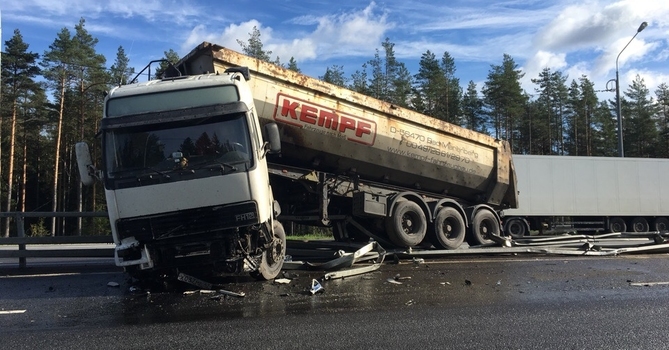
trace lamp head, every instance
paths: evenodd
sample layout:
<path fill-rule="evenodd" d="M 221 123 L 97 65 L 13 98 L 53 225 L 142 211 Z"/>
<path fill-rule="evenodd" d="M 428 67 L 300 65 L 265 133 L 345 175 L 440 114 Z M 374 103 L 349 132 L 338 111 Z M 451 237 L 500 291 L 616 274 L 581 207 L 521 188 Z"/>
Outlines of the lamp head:
<path fill-rule="evenodd" d="M 637 31 L 637 33 L 638 33 L 645 29 L 647 26 L 648 25 L 646 21 L 642 22 Z"/>

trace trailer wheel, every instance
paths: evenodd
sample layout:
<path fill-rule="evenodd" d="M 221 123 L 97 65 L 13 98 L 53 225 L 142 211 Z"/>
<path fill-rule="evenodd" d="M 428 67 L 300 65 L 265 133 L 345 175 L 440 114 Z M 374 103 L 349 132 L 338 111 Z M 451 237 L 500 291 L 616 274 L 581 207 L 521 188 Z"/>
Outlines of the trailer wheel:
<path fill-rule="evenodd" d="M 269 280 L 275 278 L 280 272 L 282 268 L 285 256 L 286 248 L 286 238 L 284 229 L 281 223 L 274 221 L 273 240 L 267 250 L 263 252 L 260 264 L 257 270 L 250 273 L 251 276 L 259 280 Z"/>
<path fill-rule="evenodd" d="M 467 240 L 470 246 L 494 243 L 494 241 L 489 238 L 489 235 L 500 235 L 501 228 L 498 220 L 495 215 L 488 210 L 478 210 L 472 219 L 471 231 L 467 238 Z"/>
<path fill-rule="evenodd" d="M 421 243 L 425 236 L 427 229 L 427 221 L 424 213 L 419 205 L 410 201 L 402 201 L 396 203 L 392 216 L 386 218 L 386 229 L 390 241 L 400 247 L 406 248 L 415 246 Z"/>
<path fill-rule="evenodd" d="M 465 238 L 466 230 L 464 219 L 458 210 L 452 207 L 442 207 L 436 214 L 433 226 L 433 230 L 429 235 L 429 239 L 435 247 L 442 249 L 457 249 L 463 242 Z"/>
<path fill-rule="evenodd" d="M 662 217 L 654 219 L 654 230 L 660 232 L 668 232 L 669 230 L 669 219 Z"/>
<path fill-rule="evenodd" d="M 624 220 L 622 218 L 618 217 L 614 217 L 609 219 L 609 222 L 608 231 L 612 233 L 619 233 L 626 232 L 627 230 L 626 224 Z"/>
<path fill-rule="evenodd" d="M 512 218 L 505 222 L 504 227 L 504 232 L 514 238 L 522 238 L 526 235 L 528 231 L 528 227 L 526 222 L 522 219 L 518 218 Z"/>
<path fill-rule="evenodd" d="M 642 217 L 635 217 L 630 223 L 632 233 L 633 232 L 638 232 L 636 233 L 643 232 L 648 232 L 649 230 L 649 225 L 646 219 Z"/>

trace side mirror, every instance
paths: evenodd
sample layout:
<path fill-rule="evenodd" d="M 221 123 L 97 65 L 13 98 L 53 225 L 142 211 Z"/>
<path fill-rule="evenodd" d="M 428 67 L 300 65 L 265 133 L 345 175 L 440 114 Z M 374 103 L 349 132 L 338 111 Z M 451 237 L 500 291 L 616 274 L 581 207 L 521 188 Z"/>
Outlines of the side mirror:
<path fill-rule="evenodd" d="M 265 125 L 265 130 L 268 141 L 267 145 L 269 146 L 269 153 L 272 154 L 280 153 L 281 149 L 280 134 L 276 123 L 269 123 Z"/>
<path fill-rule="evenodd" d="M 95 179 L 95 168 L 93 164 L 89 149 L 88 144 L 84 142 L 80 142 L 75 144 L 75 151 L 78 167 L 80 177 L 81 181 L 84 185 L 88 186 L 93 184 Z"/>

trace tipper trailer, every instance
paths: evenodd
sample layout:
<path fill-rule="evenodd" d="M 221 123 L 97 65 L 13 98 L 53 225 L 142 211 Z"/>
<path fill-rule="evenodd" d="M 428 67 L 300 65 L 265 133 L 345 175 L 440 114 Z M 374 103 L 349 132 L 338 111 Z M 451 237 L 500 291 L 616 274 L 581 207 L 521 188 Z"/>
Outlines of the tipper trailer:
<path fill-rule="evenodd" d="M 518 206 L 514 168 L 508 143 L 296 73 L 205 41 L 176 64 L 177 76 L 114 88 L 107 96 L 102 124 L 103 168 L 97 172 L 103 179 L 116 249 L 116 263 L 138 274 L 206 265 L 225 272 L 248 271 L 261 278 L 274 278 L 280 269 L 285 249 L 285 236 L 280 220 L 332 227 L 337 240 L 375 240 L 398 247 L 412 247 L 428 241 L 438 248 L 455 249 L 467 238 L 470 244 L 490 243 L 490 236 L 502 233 L 497 210 Z M 85 180 L 91 168 L 90 157 L 81 156 L 80 169 Z M 85 145 L 79 145 L 82 154 L 86 156 Z"/>
<path fill-rule="evenodd" d="M 518 184 L 519 196 L 521 203 L 517 209 L 506 209 L 502 211 L 505 233 L 515 237 L 525 236 L 531 230 L 546 231 L 567 229 L 565 230 L 623 232 L 644 232 L 653 231 L 666 232 L 669 228 L 669 182 L 666 177 L 669 172 L 669 159 L 593 157 L 530 155 L 514 155 Z"/>

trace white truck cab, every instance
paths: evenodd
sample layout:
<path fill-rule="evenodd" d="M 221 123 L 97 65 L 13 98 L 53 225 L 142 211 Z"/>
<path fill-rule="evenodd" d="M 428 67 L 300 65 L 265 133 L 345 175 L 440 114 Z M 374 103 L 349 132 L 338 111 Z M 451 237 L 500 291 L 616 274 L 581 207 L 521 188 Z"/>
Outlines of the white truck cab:
<path fill-rule="evenodd" d="M 265 134 L 271 142 L 265 142 L 248 85 L 248 70 L 232 69 L 223 74 L 209 74 L 156 80 L 113 88 L 107 95 L 100 129 L 102 145 L 102 167 L 97 173 L 104 184 L 107 205 L 115 248 L 115 265 L 124 267 L 132 275 L 158 274 L 164 275 L 195 268 L 200 276 L 204 265 L 212 272 L 240 273 L 248 272 L 261 279 L 273 279 L 281 269 L 285 253 L 285 236 L 281 224 L 275 219 L 281 210 L 273 198 L 268 176 L 266 155 L 280 151 L 278 131 L 275 124 L 266 125 Z M 76 150 L 83 183 L 92 183 L 92 161 L 86 144 L 78 144 Z"/>

